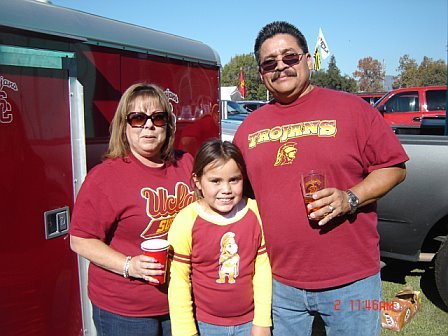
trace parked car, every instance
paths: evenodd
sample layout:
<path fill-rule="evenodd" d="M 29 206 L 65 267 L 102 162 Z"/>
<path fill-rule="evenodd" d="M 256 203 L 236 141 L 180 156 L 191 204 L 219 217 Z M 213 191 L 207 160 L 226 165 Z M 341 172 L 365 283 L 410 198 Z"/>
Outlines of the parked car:
<path fill-rule="evenodd" d="M 396 89 L 388 92 L 379 100 L 374 105 L 383 115 L 386 121 L 395 129 L 403 133 L 412 133 L 412 128 L 416 129 L 414 133 L 419 134 L 419 130 L 421 123 L 422 117 L 444 117 L 446 114 L 447 92 L 447 86 L 430 86 L 426 87 L 417 87 Z"/>
<path fill-rule="evenodd" d="M 229 100 L 220 100 L 221 125 L 221 139 L 224 140 L 232 141 L 234 133 L 238 127 L 244 119 L 250 112 L 240 105 L 238 102 Z"/>
<path fill-rule="evenodd" d="M 261 100 L 240 100 L 242 101 L 237 101 L 237 103 L 250 112 L 251 112 L 266 104 L 269 101 Z"/>
<path fill-rule="evenodd" d="M 249 114 L 249 111 L 247 110 L 235 101 L 227 100 L 221 100 L 220 103 L 221 119 L 227 119 L 234 120 L 243 121 L 245 117 Z"/>
<path fill-rule="evenodd" d="M 386 92 L 362 92 L 358 93 L 355 93 L 355 96 L 356 95 L 363 99 L 370 104 L 373 105 L 380 99 L 383 97 Z"/>
<path fill-rule="evenodd" d="M 443 300 L 448 307 L 448 171 L 447 167 L 448 159 L 448 138 L 445 134 L 446 121 L 441 118 L 431 120 L 424 118 L 420 134 L 397 134 L 398 138 L 404 147 L 410 159 L 406 164 L 407 168 L 407 176 L 405 181 L 392 190 L 378 201 L 378 231 L 380 235 L 380 249 L 381 257 L 416 262 L 434 262 L 434 269 L 437 288 Z"/>

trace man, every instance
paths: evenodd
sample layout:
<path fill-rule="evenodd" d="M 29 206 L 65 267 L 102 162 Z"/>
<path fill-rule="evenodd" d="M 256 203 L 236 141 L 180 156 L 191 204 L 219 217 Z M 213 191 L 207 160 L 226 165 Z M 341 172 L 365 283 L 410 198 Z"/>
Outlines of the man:
<path fill-rule="evenodd" d="M 238 129 L 234 141 L 241 149 L 247 164 L 248 173 L 259 207 L 264 227 L 267 248 L 273 270 L 273 334 L 277 336 L 294 335 L 311 335 L 313 318 L 317 312 L 323 318 L 328 336 L 337 335 L 380 335 L 380 313 L 381 287 L 376 208 L 376 201 L 404 179 L 406 173 L 404 163 L 408 158 L 397 138 L 378 112 L 359 98 L 346 93 L 316 87 L 309 84 L 310 72 L 313 66 L 305 38 L 297 28 L 287 22 L 273 22 L 262 29 L 257 37 L 254 49 L 261 79 L 274 98 L 272 102 L 251 113 Z M 313 169 L 325 170 L 329 187 L 313 194 L 314 202 L 307 206 L 313 211 L 308 219 L 300 186 L 300 172 Z M 283 160 L 285 148 L 294 149 L 294 154 Z"/>

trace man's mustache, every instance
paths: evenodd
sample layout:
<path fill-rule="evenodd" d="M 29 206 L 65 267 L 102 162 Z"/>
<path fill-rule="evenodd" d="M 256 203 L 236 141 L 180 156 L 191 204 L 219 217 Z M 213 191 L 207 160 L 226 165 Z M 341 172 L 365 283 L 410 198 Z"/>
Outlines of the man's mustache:
<path fill-rule="evenodd" d="M 277 80 L 282 74 L 286 75 L 288 77 L 296 77 L 297 75 L 295 71 L 293 69 L 289 68 L 281 71 L 275 71 L 274 76 L 273 74 L 272 80 L 273 82 Z"/>

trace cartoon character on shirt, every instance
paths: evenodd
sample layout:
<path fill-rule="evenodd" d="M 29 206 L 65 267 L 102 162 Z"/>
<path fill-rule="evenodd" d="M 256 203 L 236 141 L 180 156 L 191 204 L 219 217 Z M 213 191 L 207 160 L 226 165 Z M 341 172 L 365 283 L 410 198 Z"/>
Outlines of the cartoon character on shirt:
<path fill-rule="evenodd" d="M 228 284 L 234 284 L 239 273 L 239 262 L 240 258 L 238 254 L 238 246 L 235 240 L 235 234 L 232 232 L 227 232 L 222 236 L 220 244 L 219 273 L 219 279 L 216 280 L 216 283 L 226 283 L 226 277 L 228 277 Z"/>

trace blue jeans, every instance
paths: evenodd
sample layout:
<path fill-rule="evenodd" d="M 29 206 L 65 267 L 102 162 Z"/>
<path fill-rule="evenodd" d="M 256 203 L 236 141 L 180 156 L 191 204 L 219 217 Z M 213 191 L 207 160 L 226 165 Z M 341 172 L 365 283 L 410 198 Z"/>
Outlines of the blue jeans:
<path fill-rule="evenodd" d="M 171 323 L 168 315 L 149 317 L 131 317 L 115 314 L 100 308 L 92 304 L 93 308 L 93 318 L 97 333 L 98 336 L 171 336 Z"/>
<path fill-rule="evenodd" d="M 233 326 L 223 326 L 215 325 L 199 321 L 197 321 L 199 331 L 199 335 L 204 336 L 250 336 L 251 331 L 252 327 L 252 322 L 248 322 L 244 324 Z"/>
<path fill-rule="evenodd" d="M 273 336 L 298 335 L 311 335 L 314 316 L 320 314 L 324 322 L 327 336 L 376 336 L 381 334 L 380 314 L 381 284 L 380 272 L 367 278 L 340 287 L 321 290 L 304 290 L 285 285 L 273 279 L 273 300 L 272 304 L 273 322 Z"/>

